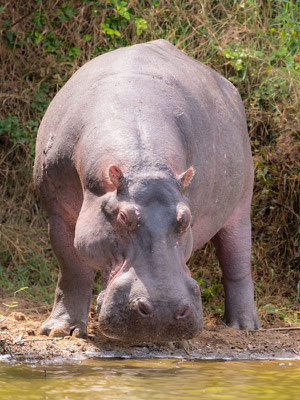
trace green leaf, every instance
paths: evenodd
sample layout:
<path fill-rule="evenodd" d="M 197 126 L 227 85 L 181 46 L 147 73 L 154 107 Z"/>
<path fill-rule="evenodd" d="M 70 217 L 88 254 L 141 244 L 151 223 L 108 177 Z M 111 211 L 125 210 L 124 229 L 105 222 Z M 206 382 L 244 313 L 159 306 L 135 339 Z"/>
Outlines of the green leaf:
<path fill-rule="evenodd" d="M 8 42 L 11 44 L 15 41 L 16 36 L 14 32 L 10 31 L 5 31 L 5 36 Z"/>
<path fill-rule="evenodd" d="M 3 303 L 3 305 L 9 308 L 17 307 L 18 306 L 18 302 L 16 301 L 14 301 L 10 304 Z"/>
<path fill-rule="evenodd" d="M 28 286 L 23 286 L 25 287 L 22 287 L 16 291 L 15 290 L 14 295 L 19 292 L 24 290 L 28 289 Z"/>
<path fill-rule="evenodd" d="M 145 29 L 147 29 L 147 25 L 146 21 L 142 18 L 136 18 L 135 20 L 135 24 L 138 37 Z"/>
<path fill-rule="evenodd" d="M 113 29 L 107 24 L 101 24 L 102 31 L 103 33 L 108 35 L 112 37 L 117 36 L 121 36 L 120 32 L 118 30 L 114 29 Z"/>

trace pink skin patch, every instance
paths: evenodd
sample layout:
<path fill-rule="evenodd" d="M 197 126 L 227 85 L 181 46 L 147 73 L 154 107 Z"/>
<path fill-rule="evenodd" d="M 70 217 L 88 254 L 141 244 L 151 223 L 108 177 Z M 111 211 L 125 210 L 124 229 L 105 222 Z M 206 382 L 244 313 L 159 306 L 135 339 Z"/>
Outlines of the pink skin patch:
<path fill-rule="evenodd" d="M 177 214 L 177 221 L 180 221 L 183 215 L 183 210 L 179 210 Z"/>
<path fill-rule="evenodd" d="M 109 286 L 113 281 L 124 269 L 126 262 L 126 260 L 123 261 L 123 262 L 116 266 L 114 270 L 110 273 L 108 281 L 107 286 L 106 288 L 110 287 Z"/>

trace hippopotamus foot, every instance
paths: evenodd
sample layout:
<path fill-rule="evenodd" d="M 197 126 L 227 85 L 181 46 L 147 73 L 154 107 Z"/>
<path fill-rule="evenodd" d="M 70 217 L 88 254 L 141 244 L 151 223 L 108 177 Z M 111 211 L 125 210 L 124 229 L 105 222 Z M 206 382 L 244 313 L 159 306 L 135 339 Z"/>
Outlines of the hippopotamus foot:
<path fill-rule="evenodd" d="M 259 329 L 260 325 L 258 320 L 253 298 L 253 288 L 251 275 L 250 275 L 242 281 L 227 283 L 229 282 L 223 281 L 226 295 L 225 300 L 225 307 L 224 322 L 227 326 L 238 329 L 245 330 Z"/>
<path fill-rule="evenodd" d="M 76 337 L 85 338 L 87 335 L 87 323 L 82 321 L 71 321 L 68 314 L 60 316 L 60 318 L 49 317 L 42 325 L 40 329 L 39 334 L 48 336 L 53 337 L 63 337 L 71 335 Z"/>
<path fill-rule="evenodd" d="M 73 246 L 74 234 L 74 230 L 71 224 L 67 222 L 61 217 L 57 215 L 53 215 L 49 217 L 49 228 L 51 243 L 60 265 L 58 281 L 55 296 L 55 300 L 52 312 L 48 319 L 42 325 L 40 329 L 40 334 L 52 336 L 66 336 L 71 335 L 84 338 L 87 334 L 87 325 L 89 309 L 92 292 L 94 273 L 93 269 L 82 264 L 77 255 Z"/>
<path fill-rule="evenodd" d="M 251 266 L 250 262 L 251 252 L 251 230 L 250 213 L 249 211 L 250 205 L 249 201 L 244 204 L 238 206 L 223 228 L 218 232 L 212 240 L 216 248 L 218 257 L 223 274 L 222 280 L 225 292 L 225 309 L 224 320 L 225 324 L 231 327 L 244 330 L 253 329 L 258 329 L 260 326 L 258 320 L 254 302 L 254 294 L 253 283 L 251 275 Z"/>
<path fill-rule="evenodd" d="M 47 320 L 42 325 L 39 332 L 42 335 L 46 335 L 52 337 L 62 337 L 72 335 L 78 337 L 87 337 L 87 324 L 88 316 L 89 300 L 84 302 L 87 304 L 80 303 L 74 298 L 69 297 L 67 301 L 63 294 L 61 292 L 56 298 L 54 306 L 51 314 Z M 78 298 L 80 299 L 80 294 Z"/>

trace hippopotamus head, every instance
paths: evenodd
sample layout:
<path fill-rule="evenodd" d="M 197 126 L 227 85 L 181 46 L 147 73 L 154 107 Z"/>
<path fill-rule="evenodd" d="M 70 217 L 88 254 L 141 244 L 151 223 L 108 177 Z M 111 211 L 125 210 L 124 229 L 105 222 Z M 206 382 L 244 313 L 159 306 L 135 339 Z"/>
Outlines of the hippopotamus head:
<path fill-rule="evenodd" d="M 109 171 L 109 178 L 115 189 L 99 196 L 86 192 L 82 208 L 77 222 L 74 243 L 78 253 L 88 264 L 101 269 L 102 290 L 97 300 L 100 328 L 104 335 L 124 341 L 138 342 L 147 341 L 167 341 L 189 339 L 195 336 L 202 328 L 202 312 L 200 291 L 197 283 L 191 277 L 186 263 L 192 251 L 191 212 L 188 201 L 183 192 L 192 179 L 194 171 L 192 167 L 178 176 L 168 169 L 157 168 L 152 171 L 136 171 L 133 177 L 124 174 L 119 166 L 110 166 Z"/>

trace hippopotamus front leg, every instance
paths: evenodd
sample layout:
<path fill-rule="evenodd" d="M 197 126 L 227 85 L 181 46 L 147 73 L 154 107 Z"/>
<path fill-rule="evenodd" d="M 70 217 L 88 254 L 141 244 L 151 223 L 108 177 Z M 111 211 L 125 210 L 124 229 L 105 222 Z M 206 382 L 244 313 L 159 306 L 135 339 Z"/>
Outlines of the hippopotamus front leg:
<path fill-rule="evenodd" d="M 223 274 L 222 280 L 225 292 L 225 308 L 224 321 L 228 326 L 240 329 L 256 329 L 260 327 L 254 303 L 254 294 L 250 263 L 251 251 L 251 224 L 250 219 L 249 204 L 242 204 L 237 207 L 232 215 L 220 231 L 216 234 L 212 240 L 216 248 L 218 257 Z"/>
<path fill-rule="evenodd" d="M 87 324 L 90 301 L 91 299 L 94 273 L 92 267 L 84 266 L 77 256 L 73 245 L 75 224 L 65 217 L 57 213 L 49 215 L 49 231 L 52 246 L 60 265 L 58 281 L 55 296 L 55 300 L 52 312 L 48 319 L 44 322 L 39 333 L 47 335 L 51 334 L 58 335 L 68 335 L 75 332 L 77 337 L 84 337 L 87 333 Z"/>

